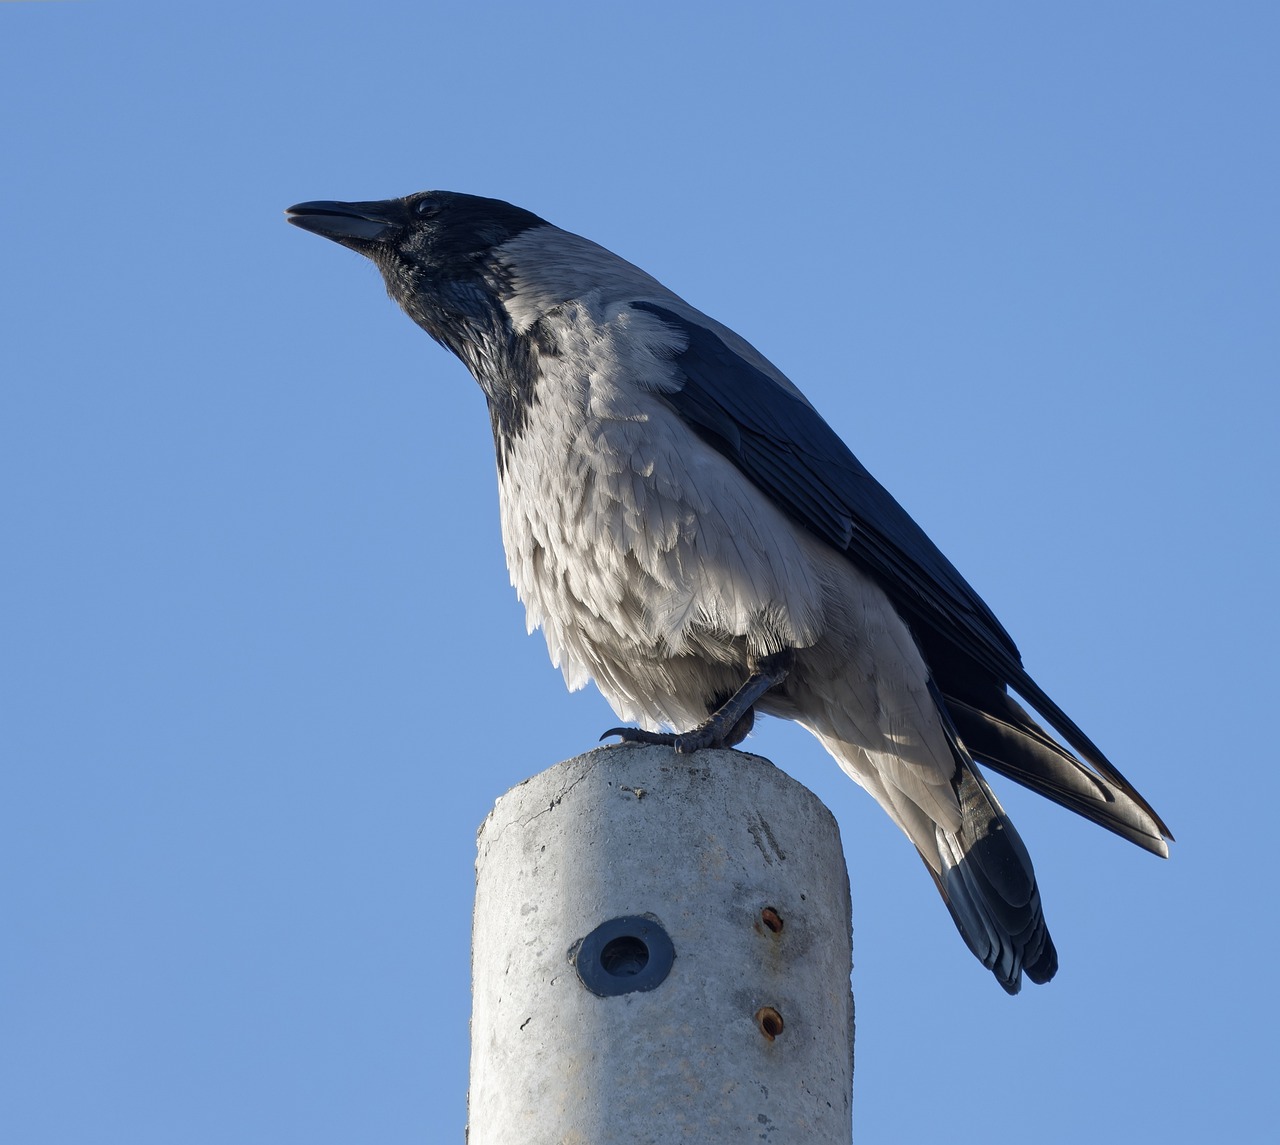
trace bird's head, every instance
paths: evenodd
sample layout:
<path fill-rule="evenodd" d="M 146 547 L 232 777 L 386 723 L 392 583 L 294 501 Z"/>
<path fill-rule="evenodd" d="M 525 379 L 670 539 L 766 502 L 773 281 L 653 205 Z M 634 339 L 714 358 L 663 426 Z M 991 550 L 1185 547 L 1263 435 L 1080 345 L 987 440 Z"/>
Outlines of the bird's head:
<path fill-rule="evenodd" d="M 287 208 L 287 219 L 294 225 L 327 238 L 370 258 L 379 267 L 391 296 L 421 327 L 457 351 L 454 339 L 459 326 L 487 325 L 485 310 L 492 306 L 494 293 L 502 289 L 492 252 L 523 232 L 548 224 L 531 212 L 496 199 L 444 191 L 426 191 L 401 198 L 364 202 L 310 201 Z"/>
<path fill-rule="evenodd" d="M 533 344 L 517 328 L 510 306 L 520 272 L 512 248 L 522 236 L 550 236 L 553 245 L 570 237 L 528 211 L 499 200 L 445 191 L 428 191 L 401 198 L 367 202 L 310 201 L 288 208 L 287 221 L 367 256 L 379 267 L 390 295 L 418 325 L 463 361 L 480 385 L 488 401 L 501 465 L 506 445 L 524 426 L 536 374 Z M 525 261 L 536 267 L 538 258 Z"/>

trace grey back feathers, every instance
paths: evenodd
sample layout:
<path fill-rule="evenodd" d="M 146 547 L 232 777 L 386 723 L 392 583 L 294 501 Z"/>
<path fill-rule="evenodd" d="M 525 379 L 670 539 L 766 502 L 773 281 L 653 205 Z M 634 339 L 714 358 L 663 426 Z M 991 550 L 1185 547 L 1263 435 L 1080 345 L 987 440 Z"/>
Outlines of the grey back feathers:
<path fill-rule="evenodd" d="M 747 697 L 757 711 L 795 720 L 816 735 L 846 773 L 869 791 L 918 849 L 969 948 L 1012 994 L 1026 976 L 1047 982 L 1058 965 L 1027 851 L 978 768 L 977 760 L 1157 854 L 1167 854 L 1168 829 L 1132 785 L 1027 674 L 1013 640 L 972 588 L 781 372 L 743 339 L 693 308 L 643 271 L 599 246 L 506 203 L 444 191 L 370 203 L 311 202 L 290 209 L 290 221 L 374 259 L 392 296 L 418 324 L 463 361 L 485 392 L 494 433 L 503 535 L 512 582 L 571 689 L 593 680 L 619 716 L 649 730 L 716 727 L 709 715 L 760 678 L 761 663 L 787 664 Z M 1019 694 L 1060 737 L 1056 740 L 1009 693 Z"/>

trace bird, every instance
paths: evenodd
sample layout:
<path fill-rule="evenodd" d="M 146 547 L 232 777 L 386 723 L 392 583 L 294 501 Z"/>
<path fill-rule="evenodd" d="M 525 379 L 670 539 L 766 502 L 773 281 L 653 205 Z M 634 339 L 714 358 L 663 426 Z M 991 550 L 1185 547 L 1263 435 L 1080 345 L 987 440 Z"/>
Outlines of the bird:
<path fill-rule="evenodd" d="M 847 774 L 873 797 L 919 852 L 965 944 L 1008 993 L 1052 979 L 1059 965 L 1029 854 L 979 763 L 1163 858 L 1173 835 L 1146 800 L 1025 670 L 1019 649 L 991 610 L 889 492 L 873 477 L 795 385 L 752 345 L 610 250 L 506 201 L 458 192 L 428 191 L 380 201 L 307 201 L 286 209 L 287 221 L 373 260 L 391 297 L 415 323 L 468 367 L 486 399 L 494 439 L 502 535 L 511 582 L 571 691 L 593 682 L 625 725 L 603 735 L 690 752 L 741 743 L 758 713 L 794 721 L 814 735 Z"/>

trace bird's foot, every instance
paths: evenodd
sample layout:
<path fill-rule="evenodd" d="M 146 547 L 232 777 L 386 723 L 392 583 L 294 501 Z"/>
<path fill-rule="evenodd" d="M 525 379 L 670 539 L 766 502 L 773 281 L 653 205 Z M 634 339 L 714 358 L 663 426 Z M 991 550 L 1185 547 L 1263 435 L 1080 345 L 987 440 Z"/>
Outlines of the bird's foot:
<path fill-rule="evenodd" d="M 742 741 L 751 730 L 754 722 L 754 705 L 769 689 L 785 681 L 795 657 L 789 648 L 753 662 L 751 675 L 738 691 L 716 707 L 708 720 L 687 732 L 679 733 L 656 733 L 634 728 L 613 728 L 603 734 L 601 740 L 615 734 L 625 742 L 671 746 L 677 753 L 686 754 L 709 748 L 731 747 Z"/>
<path fill-rule="evenodd" d="M 601 740 L 617 735 L 624 742 L 666 746 L 673 748 L 678 754 L 688 754 L 710 748 L 732 747 L 741 742 L 751 731 L 754 721 L 754 709 L 750 708 L 730 726 L 726 727 L 728 719 L 724 718 L 725 708 L 721 707 L 709 720 L 686 732 L 678 733 L 659 733 L 631 727 L 618 727 L 610 729 L 601 735 Z"/>

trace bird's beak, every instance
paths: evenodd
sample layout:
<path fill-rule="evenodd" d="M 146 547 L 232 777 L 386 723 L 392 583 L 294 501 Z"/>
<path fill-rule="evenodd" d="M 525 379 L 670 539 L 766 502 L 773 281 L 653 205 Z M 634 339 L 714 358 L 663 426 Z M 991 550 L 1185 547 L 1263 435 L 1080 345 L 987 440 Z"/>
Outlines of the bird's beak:
<path fill-rule="evenodd" d="M 395 200 L 378 202 L 309 201 L 289 207 L 286 213 L 289 223 L 340 243 L 358 249 L 366 243 L 379 239 L 404 223 L 404 207 Z"/>

